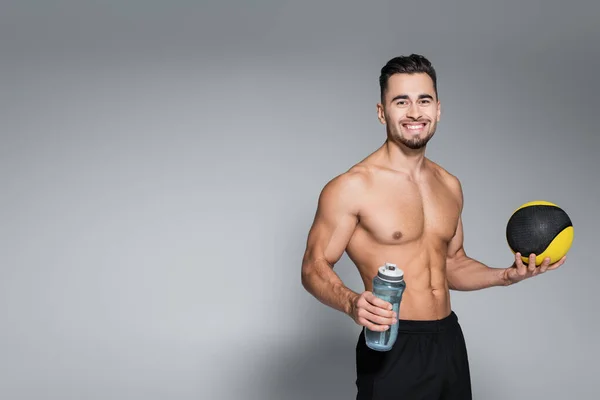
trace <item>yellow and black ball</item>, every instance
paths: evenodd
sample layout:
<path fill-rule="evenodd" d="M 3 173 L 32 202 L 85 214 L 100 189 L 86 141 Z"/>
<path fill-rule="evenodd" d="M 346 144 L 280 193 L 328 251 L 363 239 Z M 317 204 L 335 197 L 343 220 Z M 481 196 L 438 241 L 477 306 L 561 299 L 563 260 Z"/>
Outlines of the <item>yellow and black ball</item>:
<path fill-rule="evenodd" d="M 528 263 L 528 258 L 531 253 L 536 254 L 536 265 L 540 265 L 549 256 L 551 264 L 561 259 L 569 250 L 572 244 L 574 236 L 573 224 L 568 214 L 556 204 L 547 201 L 539 200 L 524 203 L 514 211 L 506 226 L 506 237 L 510 248 L 514 254 L 519 252 L 524 263 Z"/>

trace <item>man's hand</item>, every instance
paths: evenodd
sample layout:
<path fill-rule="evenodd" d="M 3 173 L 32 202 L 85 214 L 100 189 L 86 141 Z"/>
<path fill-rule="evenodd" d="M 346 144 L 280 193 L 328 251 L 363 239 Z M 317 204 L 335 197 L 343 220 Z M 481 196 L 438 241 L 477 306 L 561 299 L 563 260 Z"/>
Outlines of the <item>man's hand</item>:
<path fill-rule="evenodd" d="M 359 325 L 364 326 L 373 331 L 384 331 L 388 329 L 390 325 L 397 323 L 398 319 L 397 315 L 392 309 L 392 304 L 377 297 L 371 291 L 366 291 L 353 298 L 350 316 Z"/>
<path fill-rule="evenodd" d="M 510 285 L 531 277 L 541 274 L 547 271 L 554 270 L 561 266 L 566 261 L 566 255 L 554 264 L 550 264 L 550 258 L 545 258 L 540 266 L 535 266 L 536 254 L 530 254 L 528 266 L 522 261 L 520 253 L 515 253 L 515 261 L 512 266 L 504 270 L 504 280 Z"/>

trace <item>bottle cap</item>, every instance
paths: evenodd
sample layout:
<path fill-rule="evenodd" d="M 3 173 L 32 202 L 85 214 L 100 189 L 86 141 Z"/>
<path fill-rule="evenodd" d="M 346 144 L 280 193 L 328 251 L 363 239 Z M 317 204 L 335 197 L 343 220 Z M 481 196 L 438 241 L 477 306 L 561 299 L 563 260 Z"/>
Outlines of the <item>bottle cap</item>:
<path fill-rule="evenodd" d="M 379 278 L 386 281 L 395 282 L 399 282 L 403 280 L 403 271 L 394 264 L 386 262 L 384 266 L 379 267 L 378 274 Z"/>

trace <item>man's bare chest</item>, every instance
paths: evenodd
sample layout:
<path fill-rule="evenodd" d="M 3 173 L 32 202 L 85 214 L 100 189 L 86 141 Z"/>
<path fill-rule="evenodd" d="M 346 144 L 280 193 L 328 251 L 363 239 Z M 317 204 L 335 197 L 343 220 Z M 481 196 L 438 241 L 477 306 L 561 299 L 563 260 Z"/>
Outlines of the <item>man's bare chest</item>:
<path fill-rule="evenodd" d="M 457 226 L 460 210 L 459 201 L 449 188 L 440 182 L 429 182 L 420 184 L 409 183 L 393 185 L 378 185 L 369 193 L 359 216 L 359 224 L 365 230 L 377 241 L 384 244 L 399 244 L 417 240 L 426 237 L 448 242 L 454 234 Z"/>

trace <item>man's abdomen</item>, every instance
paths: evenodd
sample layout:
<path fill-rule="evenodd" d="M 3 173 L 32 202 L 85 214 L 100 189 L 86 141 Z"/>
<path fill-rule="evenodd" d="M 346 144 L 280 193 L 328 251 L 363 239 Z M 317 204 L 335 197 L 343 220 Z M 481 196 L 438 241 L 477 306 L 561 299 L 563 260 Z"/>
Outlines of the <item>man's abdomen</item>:
<path fill-rule="evenodd" d="M 448 290 L 442 289 L 437 289 L 433 288 L 428 290 L 418 289 L 409 289 L 407 282 L 407 287 L 403 295 L 400 307 L 399 318 L 406 320 L 438 320 L 446 317 L 450 314 L 451 308 Z"/>
<path fill-rule="evenodd" d="M 426 320 L 434 320 L 443 318 L 449 315 L 451 310 L 450 295 L 445 272 L 445 256 L 438 246 L 427 245 L 423 244 L 412 246 L 382 247 L 380 252 L 374 251 L 372 246 L 369 252 L 363 251 L 354 257 L 350 254 L 359 269 L 365 285 L 365 290 L 372 290 L 372 279 L 377 273 L 377 268 L 385 262 L 391 262 L 404 271 L 404 277 L 406 286 L 400 306 L 400 319 Z M 369 253 L 369 257 L 363 256 Z"/>

